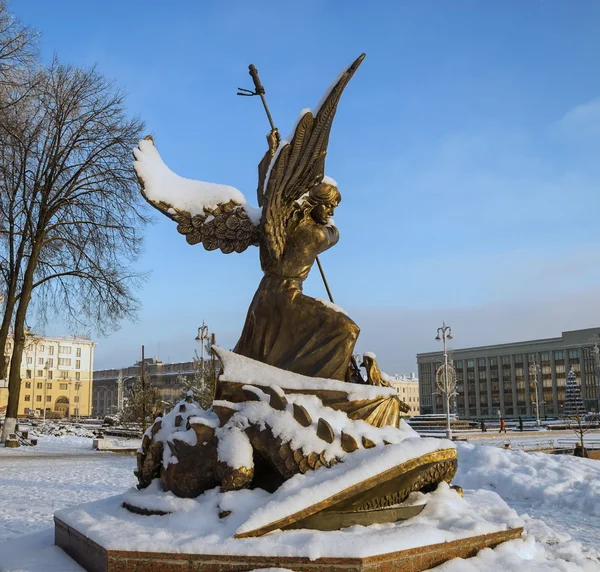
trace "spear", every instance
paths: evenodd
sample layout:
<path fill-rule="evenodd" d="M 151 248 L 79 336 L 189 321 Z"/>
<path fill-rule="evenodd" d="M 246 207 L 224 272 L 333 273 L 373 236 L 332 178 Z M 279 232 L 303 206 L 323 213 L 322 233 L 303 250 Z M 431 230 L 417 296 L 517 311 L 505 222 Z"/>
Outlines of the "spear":
<path fill-rule="evenodd" d="M 238 88 L 238 92 L 237 95 L 244 96 L 254 96 L 259 95 L 261 99 L 265 111 L 272 130 L 276 129 L 275 125 L 273 120 L 265 97 L 266 92 L 260 80 L 257 69 L 253 64 L 249 64 L 249 73 L 253 81 L 255 89 L 254 91 L 242 88 Z M 326 289 L 330 302 L 334 303 L 333 297 L 330 289 L 322 266 L 318 256 L 317 255 L 316 260 L 318 268 Z"/>

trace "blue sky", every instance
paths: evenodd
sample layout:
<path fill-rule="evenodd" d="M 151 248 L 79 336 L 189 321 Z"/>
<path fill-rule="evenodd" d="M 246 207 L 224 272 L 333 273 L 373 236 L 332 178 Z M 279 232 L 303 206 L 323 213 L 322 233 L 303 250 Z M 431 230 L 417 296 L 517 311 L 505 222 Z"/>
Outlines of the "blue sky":
<path fill-rule="evenodd" d="M 599 212 L 600 75 L 598 71 L 600 4 L 593 2 L 529 1 L 367 2 L 127 1 L 79 2 L 68 0 L 12 2 L 12 10 L 24 22 L 38 28 L 45 59 L 56 53 L 64 61 L 84 66 L 94 65 L 126 90 L 131 113 L 141 115 L 168 165 L 182 176 L 235 185 L 253 202 L 256 185 L 256 166 L 264 151 L 268 124 L 258 99 L 235 97 L 236 87 L 252 87 L 246 68 L 250 62 L 258 66 L 276 124 L 285 137 L 302 108 L 314 106 L 337 73 L 363 51 L 368 56 L 342 98 L 330 142 L 326 172 L 337 180 L 344 200 L 334 216 L 342 236 L 339 245 L 321 257 L 336 300 L 363 329 L 356 349 L 377 352 L 382 368 L 389 372 L 416 370 L 415 352 L 436 350 L 435 331 L 444 319 L 453 326 L 455 347 L 559 335 L 563 329 L 600 326 L 597 292 L 600 285 Z M 190 359 L 197 327 L 204 318 L 225 348 L 235 344 L 260 276 L 257 250 L 226 256 L 187 245 L 170 220 L 158 218 L 146 231 L 146 253 L 139 268 L 153 272 L 140 293 L 143 307 L 138 321 L 97 342 L 96 366 L 121 367 L 136 361 L 142 342 L 147 352 L 174 361 Z M 308 295 L 327 297 L 315 269 L 305 285 Z"/>

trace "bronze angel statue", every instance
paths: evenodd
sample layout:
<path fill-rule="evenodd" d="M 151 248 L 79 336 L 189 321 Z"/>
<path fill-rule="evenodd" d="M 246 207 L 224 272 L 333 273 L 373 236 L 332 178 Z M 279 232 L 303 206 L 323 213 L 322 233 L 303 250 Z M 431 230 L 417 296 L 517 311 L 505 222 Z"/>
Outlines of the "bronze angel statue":
<path fill-rule="evenodd" d="M 308 110 L 302 114 L 289 140 L 281 140 L 276 129 L 267 136 L 269 148 L 259 165 L 259 177 L 257 193 L 258 209 L 251 207 L 241 192 L 232 187 L 182 178 L 169 169 L 162 160 L 151 138 L 144 139 L 134 151 L 134 166 L 145 197 L 153 206 L 178 223 L 177 228 L 190 244 L 202 243 L 207 250 L 219 249 L 224 253 L 241 252 L 252 246 L 258 246 L 263 277 L 250 306 L 241 336 L 234 350 L 238 354 L 284 369 L 308 376 L 350 381 L 349 368 L 359 331 L 358 326 L 337 307 L 303 294 L 303 285 L 318 255 L 337 244 L 340 235 L 330 219 L 342 198 L 334 180 L 325 176 L 325 161 L 330 131 L 341 94 L 364 58 L 364 54 L 339 76 L 314 113 Z"/>

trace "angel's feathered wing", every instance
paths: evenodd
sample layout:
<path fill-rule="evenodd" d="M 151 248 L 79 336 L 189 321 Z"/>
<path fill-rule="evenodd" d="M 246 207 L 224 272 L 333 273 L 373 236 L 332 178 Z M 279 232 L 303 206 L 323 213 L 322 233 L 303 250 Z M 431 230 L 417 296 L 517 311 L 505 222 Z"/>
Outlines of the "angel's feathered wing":
<path fill-rule="evenodd" d="M 312 187 L 322 182 L 324 178 L 325 159 L 331 126 L 336 113 L 337 105 L 344 89 L 365 57 L 363 53 L 353 64 L 338 77 L 319 105 L 315 115 L 310 111 L 303 114 L 297 124 L 290 140 L 282 141 L 271 163 L 264 185 L 264 202 L 261 222 L 267 247 L 272 258 L 279 259 L 284 250 L 286 239 L 286 227 L 294 207 L 294 202 L 298 200 Z"/>
<path fill-rule="evenodd" d="M 172 171 L 163 161 L 155 146 L 151 136 L 141 141 L 134 151 L 134 167 L 142 189 L 142 194 L 151 205 L 170 218 L 178 223 L 177 230 L 186 236 L 188 244 L 202 243 L 206 250 L 220 249 L 224 253 L 241 252 L 252 245 L 259 245 L 259 233 L 260 211 L 249 206 L 242 193 L 234 187 L 183 178 Z"/>

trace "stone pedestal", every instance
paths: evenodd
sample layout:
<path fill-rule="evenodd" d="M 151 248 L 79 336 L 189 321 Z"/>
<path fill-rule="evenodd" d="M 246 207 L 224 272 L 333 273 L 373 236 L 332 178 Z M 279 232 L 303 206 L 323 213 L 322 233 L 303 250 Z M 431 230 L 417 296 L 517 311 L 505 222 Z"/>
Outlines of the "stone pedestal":
<path fill-rule="evenodd" d="M 286 568 L 300 572 L 391 572 L 421 572 L 455 558 L 468 558 L 476 555 L 479 550 L 487 547 L 492 548 L 505 541 L 521 538 L 523 528 L 515 528 L 407 550 L 360 558 L 322 558 L 314 560 L 304 557 L 224 555 L 214 554 L 188 554 L 108 550 L 55 517 L 55 543 L 89 572 L 246 572 L 261 568 Z"/>

